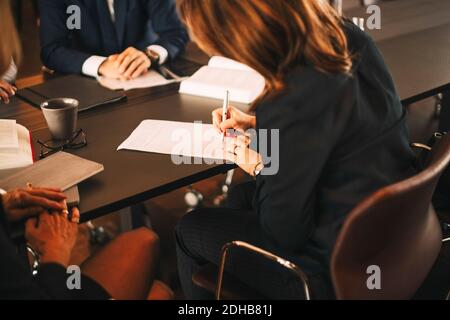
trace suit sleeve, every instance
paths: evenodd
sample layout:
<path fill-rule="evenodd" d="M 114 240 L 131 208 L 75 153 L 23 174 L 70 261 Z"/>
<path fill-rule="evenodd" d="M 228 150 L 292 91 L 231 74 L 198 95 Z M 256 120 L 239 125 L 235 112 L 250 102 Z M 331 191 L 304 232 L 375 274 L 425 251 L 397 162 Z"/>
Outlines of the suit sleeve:
<path fill-rule="evenodd" d="M 49 297 L 33 280 L 30 272 L 27 268 L 25 263 L 21 261 L 14 246 L 10 240 L 6 230 L 7 224 L 0 196 L 0 280 L 0 299 L 48 299 Z"/>
<path fill-rule="evenodd" d="M 146 1 L 148 14 L 152 22 L 153 31 L 159 35 L 159 39 L 154 43 L 141 43 L 141 47 L 147 47 L 152 44 L 160 45 L 165 48 L 168 52 L 170 60 L 174 58 L 183 51 L 189 39 L 187 32 L 184 27 L 177 14 L 176 6 L 174 0 L 156 0 L 152 1 Z"/>
<path fill-rule="evenodd" d="M 71 31 L 67 28 L 66 24 L 68 16 L 66 12 L 67 8 L 65 1 L 43 0 L 39 0 L 40 22 L 41 59 L 44 65 L 51 69 L 62 73 L 75 74 L 81 74 L 84 62 L 92 55 L 71 48 Z"/>
<path fill-rule="evenodd" d="M 317 187 L 335 145 L 341 129 L 339 124 L 345 123 L 344 119 L 338 118 L 345 115 L 336 110 L 345 110 L 340 99 L 330 89 L 327 94 L 313 100 L 311 95 L 299 98 L 287 97 L 273 103 L 264 103 L 257 111 L 258 129 L 269 129 L 270 151 L 259 149 L 267 168 L 257 178 L 255 205 L 263 232 L 272 243 L 279 247 L 292 251 L 301 250 L 314 231 L 315 215 L 320 208 L 316 208 L 317 198 Z M 279 139 L 270 139 L 270 134 L 274 129 L 279 135 Z M 267 153 L 272 158 L 270 165 L 266 164 L 269 160 Z M 280 147 L 276 158 L 276 145 Z M 275 168 L 279 171 L 269 172 Z"/>

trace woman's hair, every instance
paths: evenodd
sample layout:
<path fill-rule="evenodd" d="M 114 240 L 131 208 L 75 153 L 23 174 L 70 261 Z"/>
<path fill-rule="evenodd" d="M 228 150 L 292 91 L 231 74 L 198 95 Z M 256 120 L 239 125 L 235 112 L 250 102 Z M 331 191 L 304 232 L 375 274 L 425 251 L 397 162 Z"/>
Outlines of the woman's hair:
<path fill-rule="evenodd" d="M 190 30 L 192 37 L 205 52 L 211 55 L 221 55 L 244 63 L 256 70 L 266 79 L 266 93 L 273 92 L 278 92 L 284 88 L 284 79 L 287 71 L 301 61 L 313 66 L 318 70 L 327 73 L 350 73 L 352 65 L 351 56 L 348 49 L 346 37 L 342 28 L 342 20 L 335 10 L 324 0 L 178 0 L 178 9 L 182 18 Z"/>
<path fill-rule="evenodd" d="M 21 55 L 21 48 L 19 40 L 11 12 L 9 0 L 0 0 L 0 30 L 1 34 L 0 41 L 0 76 L 4 74 L 8 69 L 11 63 L 12 58 L 17 65 L 20 63 Z"/>

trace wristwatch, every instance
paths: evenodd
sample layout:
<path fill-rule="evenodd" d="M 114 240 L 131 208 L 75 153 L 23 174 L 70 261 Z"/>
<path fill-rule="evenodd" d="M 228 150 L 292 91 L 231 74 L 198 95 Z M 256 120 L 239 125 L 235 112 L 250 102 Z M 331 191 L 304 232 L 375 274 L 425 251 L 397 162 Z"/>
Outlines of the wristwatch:
<path fill-rule="evenodd" d="M 255 167 L 253 173 L 253 177 L 255 178 L 260 175 L 262 171 L 264 168 L 264 164 L 261 162 L 259 162 Z"/>
<path fill-rule="evenodd" d="M 153 67 L 154 66 L 158 66 L 160 62 L 160 55 L 155 51 L 151 49 L 147 48 L 144 52 L 150 60 Z"/>

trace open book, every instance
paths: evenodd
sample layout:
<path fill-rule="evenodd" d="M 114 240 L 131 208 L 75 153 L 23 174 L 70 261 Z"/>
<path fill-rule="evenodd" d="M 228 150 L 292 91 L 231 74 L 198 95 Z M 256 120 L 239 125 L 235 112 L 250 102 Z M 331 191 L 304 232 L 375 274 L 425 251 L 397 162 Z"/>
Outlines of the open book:
<path fill-rule="evenodd" d="M 33 164 L 33 151 L 30 133 L 26 128 L 21 125 L 17 124 L 15 120 L 4 120 L 0 119 L 0 178 L 8 176 L 23 168 Z"/>
<path fill-rule="evenodd" d="M 212 57 L 207 66 L 203 67 L 192 76 L 181 83 L 180 89 L 180 93 L 212 98 L 219 99 L 223 99 L 227 90 L 230 91 L 230 100 L 236 102 L 248 104 L 254 102 L 263 91 L 265 86 L 265 79 L 259 73 L 247 66 L 233 60 L 221 57 Z"/>

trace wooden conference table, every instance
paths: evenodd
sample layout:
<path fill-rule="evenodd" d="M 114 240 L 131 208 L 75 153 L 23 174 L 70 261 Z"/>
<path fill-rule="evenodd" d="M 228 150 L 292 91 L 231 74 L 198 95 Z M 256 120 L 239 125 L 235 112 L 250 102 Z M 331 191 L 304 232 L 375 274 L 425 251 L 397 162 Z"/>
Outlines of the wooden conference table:
<path fill-rule="evenodd" d="M 106 167 L 103 172 L 79 185 L 81 218 L 83 222 L 126 208 L 152 198 L 205 179 L 228 171 L 233 166 L 227 165 L 208 165 L 204 164 L 176 165 L 172 162 L 170 156 L 129 151 L 115 151 L 118 147 L 144 119 L 168 120 L 189 122 L 200 121 L 211 124 L 211 111 L 221 106 L 221 101 L 194 97 L 178 94 L 178 83 L 167 86 L 126 92 L 128 97 L 126 101 L 81 113 L 79 117 L 78 127 L 85 131 L 89 145 L 83 149 L 67 151 L 87 159 L 101 163 Z M 31 129 L 36 153 L 39 154 L 39 145 L 35 142 L 39 139 L 44 141 L 49 139 L 50 135 L 40 111 L 14 98 L 11 104 L 0 108 L 0 118 L 12 118 Z M 201 66 L 180 58 L 173 68 L 180 74 L 191 74 Z M 199 49 L 191 47 L 194 51 Z M 37 82 L 44 80 L 38 78 Z"/>
<path fill-rule="evenodd" d="M 450 0 L 398 0 L 394 1 L 381 2 L 379 5 L 381 9 L 381 30 L 366 30 L 377 43 L 393 76 L 398 91 L 404 105 L 411 104 L 445 91 L 450 90 Z M 358 17 L 367 19 L 368 15 L 365 8 L 359 7 L 343 12 L 349 18 Z"/>
<path fill-rule="evenodd" d="M 129 91 L 127 101 L 89 111 L 80 115 L 79 125 L 86 133 L 89 144 L 84 148 L 72 152 L 82 157 L 101 163 L 105 166 L 105 171 L 98 175 L 79 185 L 81 201 L 80 207 L 83 222 L 119 210 L 221 173 L 225 173 L 232 166 L 220 165 L 174 165 L 169 156 L 128 151 L 116 151 L 118 145 L 126 139 L 142 120 L 149 119 L 184 121 L 188 122 L 199 121 L 210 123 L 212 110 L 221 106 L 221 101 L 188 96 L 178 94 L 178 84 L 174 84 L 163 87 Z M 447 68 L 446 76 L 439 76 L 437 82 L 429 73 L 429 67 L 433 70 L 446 67 L 449 60 L 443 59 L 430 59 L 415 52 L 416 48 L 434 42 L 433 39 L 447 40 L 449 34 L 442 31 L 450 26 L 438 26 L 437 30 L 427 29 L 416 32 L 410 37 L 403 35 L 381 40 L 379 44 L 396 81 L 402 101 L 406 103 L 428 95 L 448 86 L 450 76 Z M 49 139 L 49 133 L 42 115 L 40 111 L 14 98 L 10 106 L 0 106 L 0 118 L 12 118 L 32 130 L 35 143 L 38 138 L 44 140 Z M 207 57 L 199 53 L 195 46 L 190 45 L 184 56 L 175 63 L 174 69 L 185 76 L 191 74 L 207 61 Z M 23 86 L 45 81 L 43 75 L 23 82 Z M 394 42 L 401 40 L 402 55 Z M 414 55 L 414 59 L 408 59 L 409 55 Z M 35 144 L 37 153 L 40 148 Z"/>

